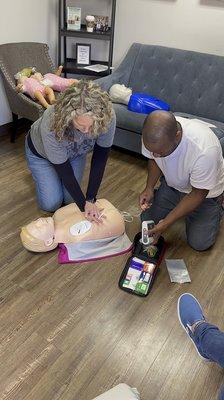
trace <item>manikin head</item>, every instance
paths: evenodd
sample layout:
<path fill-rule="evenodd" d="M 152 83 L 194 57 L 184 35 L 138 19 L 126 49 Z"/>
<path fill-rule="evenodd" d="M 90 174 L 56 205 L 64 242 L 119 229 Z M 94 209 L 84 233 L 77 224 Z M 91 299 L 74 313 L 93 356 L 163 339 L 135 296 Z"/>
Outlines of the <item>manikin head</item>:
<path fill-rule="evenodd" d="M 57 247 L 58 243 L 55 242 L 54 237 L 55 230 L 54 225 L 54 221 L 52 217 L 48 217 L 46 218 L 40 218 L 30 223 L 22 228 L 20 235 L 23 244 L 26 249 L 31 251 L 38 252 L 46 252 L 54 249 Z"/>
<path fill-rule="evenodd" d="M 44 79 L 43 75 L 39 72 L 35 72 L 32 77 L 38 81 L 40 82 L 40 81 Z"/>
<path fill-rule="evenodd" d="M 24 68 L 15 75 L 15 79 L 18 80 L 22 77 L 26 77 L 28 78 L 32 76 L 36 71 L 36 68 L 34 67 L 28 67 Z"/>
<path fill-rule="evenodd" d="M 153 153 L 153 157 L 166 157 L 170 155 L 176 148 L 180 142 L 182 137 L 182 130 L 181 125 L 177 122 L 173 113 L 166 111 L 154 111 L 146 117 L 143 127 L 142 136 L 144 145 L 146 149 Z"/>
<path fill-rule="evenodd" d="M 28 78 L 29 77 L 21 75 L 18 77 L 17 84 L 23 85 L 24 83 Z"/>
<path fill-rule="evenodd" d="M 132 94 L 132 89 L 127 87 L 123 84 L 115 84 L 110 88 L 109 93 L 110 97 L 112 101 L 112 102 L 125 104 L 127 105 L 130 99 L 130 97 Z"/>

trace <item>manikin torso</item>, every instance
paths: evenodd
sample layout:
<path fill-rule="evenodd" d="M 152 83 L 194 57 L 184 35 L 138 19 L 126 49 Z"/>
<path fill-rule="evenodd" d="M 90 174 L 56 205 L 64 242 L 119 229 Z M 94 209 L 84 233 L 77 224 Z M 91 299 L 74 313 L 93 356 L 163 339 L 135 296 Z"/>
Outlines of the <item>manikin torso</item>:
<path fill-rule="evenodd" d="M 102 223 L 97 224 L 95 223 L 90 223 L 86 220 L 84 215 L 74 203 L 59 209 L 54 213 L 55 241 L 58 243 L 73 243 L 79 241 L 85 241 L 110 237 L 118 236 L 125 232 L 125 228 L 123 218 L 117 209 L 106 200 L 102 199 L 97 202 L 98 208 L 102 210 Z M 78 224 L 83 220 L 84 224 Z"/>

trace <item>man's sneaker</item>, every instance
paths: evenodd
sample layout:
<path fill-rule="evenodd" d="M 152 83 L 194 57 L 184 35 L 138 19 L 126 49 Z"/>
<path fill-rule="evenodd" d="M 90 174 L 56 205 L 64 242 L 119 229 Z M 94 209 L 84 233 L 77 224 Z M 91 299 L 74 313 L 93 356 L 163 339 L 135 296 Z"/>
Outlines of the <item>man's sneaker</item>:
<path fill-rule="evenodd" d="M 178 302 L 177 308 L 178 316 L 180 323 L 194 344 L 195 347 L 198 353 L 201 358 L 207 361 L 209 361 L 210 360 L 206 357 L 204 355 L 197 343 L 195 339 L 194 335 L 192 331 L 192 326 L 196 324 L 198 323 L 196 322 L 205 322 L 205 319 L 201 306 L 196 298 L 192 295 L 188 293 L 185 293 L 179 297 Z"/>

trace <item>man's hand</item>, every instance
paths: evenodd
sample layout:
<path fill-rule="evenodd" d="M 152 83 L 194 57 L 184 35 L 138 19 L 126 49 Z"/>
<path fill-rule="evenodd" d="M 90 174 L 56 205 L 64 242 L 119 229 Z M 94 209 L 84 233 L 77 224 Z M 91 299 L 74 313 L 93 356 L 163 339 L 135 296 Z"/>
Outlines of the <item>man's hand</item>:
<path fill-rule="evenodd" d="M 149 236 L 153 237 L 153 244 L 155 245 L 157 242 L 162 233 L 166 230 L 168 226 L 165 222 L 164 220 L 161 220 L 154 228 L 148 231 Z"/>
<path fill-rule="evenodd" d="M 151 206 L 153 200 L 154 194 L 154 190 L 150 188 L 145 188 L 145 190 L 140 194 L 139 198 L 139 202 L 141 210 L 144 211 Z"/>
<path fill-rule="evenodd" d="M 103 210 L 101 210 L 97 207 L 96 203 L 93 203 L 86 201 L 85 208 L 85 218 L 91 222 L 101 223 L 103 222 L 102 215 Z"/>

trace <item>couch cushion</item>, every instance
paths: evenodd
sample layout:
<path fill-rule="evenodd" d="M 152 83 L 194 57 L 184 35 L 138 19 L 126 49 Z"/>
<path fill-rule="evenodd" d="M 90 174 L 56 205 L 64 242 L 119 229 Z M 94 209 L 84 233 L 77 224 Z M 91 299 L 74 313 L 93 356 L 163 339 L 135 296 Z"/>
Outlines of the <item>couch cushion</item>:
<path fill-rule="evenodd" d="M 113 105 L 116 114 L 117 122 L 117 127 L 140 134 L 141 134 L 143 124 L 145 119 L 147 115 L 143 114 L 137 113 L 132 112 L 127 109 L 127 106 L 115 103 Z"/>

